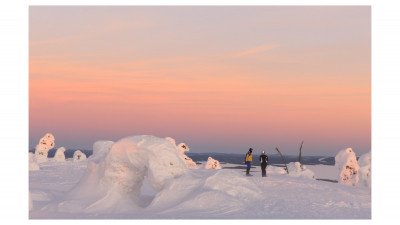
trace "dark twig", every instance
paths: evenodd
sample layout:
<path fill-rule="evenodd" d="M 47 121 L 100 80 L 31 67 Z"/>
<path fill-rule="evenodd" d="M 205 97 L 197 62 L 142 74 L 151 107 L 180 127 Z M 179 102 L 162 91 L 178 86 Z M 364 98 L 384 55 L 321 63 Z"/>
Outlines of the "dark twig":
<path fill-rule="evenodd" d="M 302 146 L 304 141 L 302 141 L 299 152 L 299 160 L 298 160 L 301 165 L 301 154 Z"/>
<path fill-rule="evenodd" d="M 285 164 L 286 170 L 288 175 L 289 173 L 286 162 L 283 156 L 277 147 L 276 148 L 277 152 L 279 153 L 282 159 Z"/>

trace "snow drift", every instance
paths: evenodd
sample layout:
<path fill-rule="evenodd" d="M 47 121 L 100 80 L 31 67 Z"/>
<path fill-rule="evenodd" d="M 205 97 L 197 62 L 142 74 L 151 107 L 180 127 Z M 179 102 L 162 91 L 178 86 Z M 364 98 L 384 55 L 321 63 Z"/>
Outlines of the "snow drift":
<path fill-rule="evenodd" d="M 315 175 L 314 172 L 306 168 L 306 166 L 301 164 L 300 162 L 292 162 L 288 164 L 287 167 L 289 171 L 289 176 L 296 177 L 303 177 L 313 179 L 315 179 Z"/>
<path fill-rule="evenodd" d="M 339 169 L 338 178 L 338 182 L 341 183 L 355 186 L 359 180 L 359 166 L 357 162 L 356 155 L 352 149 L 353 148 L 347 148 L 347 149 L 340 151 L 335 157 L 335 166 Z"/>
<path fill-rule="evenodd" d="M 95 156 L 88 163 L 86 173 L 75 188 L 68 195 L 68 200 L 59 204 L 58 207 L 60 211 L 80 210 L 87 212 L 124 212 L 131 211 L 139 207 L 139 198 L 141 187 L 145 176 L 154 190 L 161 191 L 169 180 L 179 177 L 185 173 L 186 167 L 179 156 L 175 147 L 166 139 L 152 136 L 142 135 L 124 138 L 114 143 L 109 151 L 110 142 L 98 142 L 96 146 Z"/>

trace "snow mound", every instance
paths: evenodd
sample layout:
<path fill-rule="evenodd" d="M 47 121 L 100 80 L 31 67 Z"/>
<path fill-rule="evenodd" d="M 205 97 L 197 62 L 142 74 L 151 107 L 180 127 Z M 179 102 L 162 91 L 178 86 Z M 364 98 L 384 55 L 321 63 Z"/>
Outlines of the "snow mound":
<path fill-rule="evenodd" d="M 186 153 L 183 152 L 189 151 L 189 147 L 185 143 L 181 143 L 177 145 L 175 139 L 174 139 L 170 137 L 166 137 L 165 139 L 171 142 L 172 145 L 176 148 L 178 152 L 180 157 L 188 168 L 198 168 L 196 164 L 191 158 L 184 154 Z"/>
<path fill-rule="evenodd" d="M 100 156 L 96 158 L 100 160 L 89 160 L 85 174 L 78 184 L 68 195 L 68 200 L 59 204 L 57 208 L 61 211 L 80 210 L 87 212 L 129 212 L 139 207 L 139 197 L 143 181 L 146 176 L 152 188 L 160 192 L 169 180 L 176 178 L 182 175 L 186 172 L 186 167 L 180 158 L 175 147 L 169 141 L 161 138 L 145 135 L 124 138 L 114 143 L 106 156 L 102 160 Z M 109 142 L 98 142 L 96 153 L 100 155 L 106 152 L 107 147 L 112 143 Z"/>
<path fill-rule="evenodd" d="M 286 170 L 282 167 L 272 166 L 268 166 L 266 170 L 267 170 L 267 174 L 287 174 Z"/>
<path fill-rule="evenodd" d="M 371 154 L 370 152 L 363 155 L 359 158 L 358 163 L 360 167 L 359 172 L 359 185 L 361 185 L 367 187 L 371 187 Z"/>
<path fill-rule="evenodd" d="M 38 145 L 36 146 L 35 153 L 36 162 L 40 163 L 43 162 L 47 162 L 48 160 L 48 151 L 52 149 L 53 148 L 55 144 L 54 140 L 55 140 L 53 135 L 49 133 L 46 133 L 44 137 L 41 138 Z"/>
<path fill-rule="evenodd" d="M 73 161 L 76 162 L 82 161 L 86 161 L 87 159 L 86 155 L 79 150 L 76 150 L 73 155 Z"/>
<path fill-rule="evenodd" d="M 219 163 L 220 162 L 216 160 L 211 157 L 208 157 L 207 164 L 206 162 L 205 168 L 208 169 L 221 169 L 221 167 Z"/>
<path fill-rule="evenodd" d="M 102 141 L 96 141 L 93 145 L 93 153 L 89 158 L 88 157 L 89 161 L 93 161 L 97 163 L 101 162 L 106 157 L 114 143 L 113 141 L 100 140 Z"/>
<path fill-rule="evenodd" d="M 66 149 L 63 147 L 59 147 L 61 148 L 58 148 L 54 156 L 54 159 L 53 160 L 57 162 L 65 162 L 65 153 Z"/>
<path fill-rule="evenodd" d="M 335 157 L 335 165 L 338 169 L 339 170 L 338 177 L 338 182 L 341 183 L 355 186 L 358 183 L 359 179 L 359 166 L 357 162 L 356 155 L 352 149 L 353 148 L 348 148 L 346 149 L 338 152 L 338 153 Z"/>
<path fill-rule="evenodd" d="M 299 162 L 292 162 L 287 165 L 287 167 L 289 172 L 289 176 L 296 177 L 303 177 L 313 179 L 315 179 L 315 175 L 314 172 L 309 169 L 307 169 L 305 165 L 303 165 Z"/>
<path fill-rule="evenodd" d="M 34 154 L 30 152 L 29 155 L 29 171 L 35 171 L 40 170 L 40 168 L 38 164 L 36 162 L 35 156 Z"/>

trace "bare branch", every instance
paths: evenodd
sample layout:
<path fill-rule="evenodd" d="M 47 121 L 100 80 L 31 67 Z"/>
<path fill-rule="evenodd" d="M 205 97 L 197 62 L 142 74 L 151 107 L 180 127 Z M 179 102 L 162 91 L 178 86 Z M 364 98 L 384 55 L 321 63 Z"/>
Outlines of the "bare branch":
<path fill-rule="evenodd" d="M 282 159 L 285 164 L 286 170 L 288 175 L 289 173 L 286 162 L 283 156 L 277 147 L 275 148 L 280 155 Z"/>

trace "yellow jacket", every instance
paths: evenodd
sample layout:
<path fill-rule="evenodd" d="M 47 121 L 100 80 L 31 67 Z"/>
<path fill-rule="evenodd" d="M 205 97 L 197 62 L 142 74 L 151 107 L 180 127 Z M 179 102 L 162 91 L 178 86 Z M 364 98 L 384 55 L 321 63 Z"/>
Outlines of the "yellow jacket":
<path fill-rule="evenodd" d="M 246 156 L 246 162 L 249 161 L 251 162 L 252 160 L 252 154 L 247 153 Z"/>

